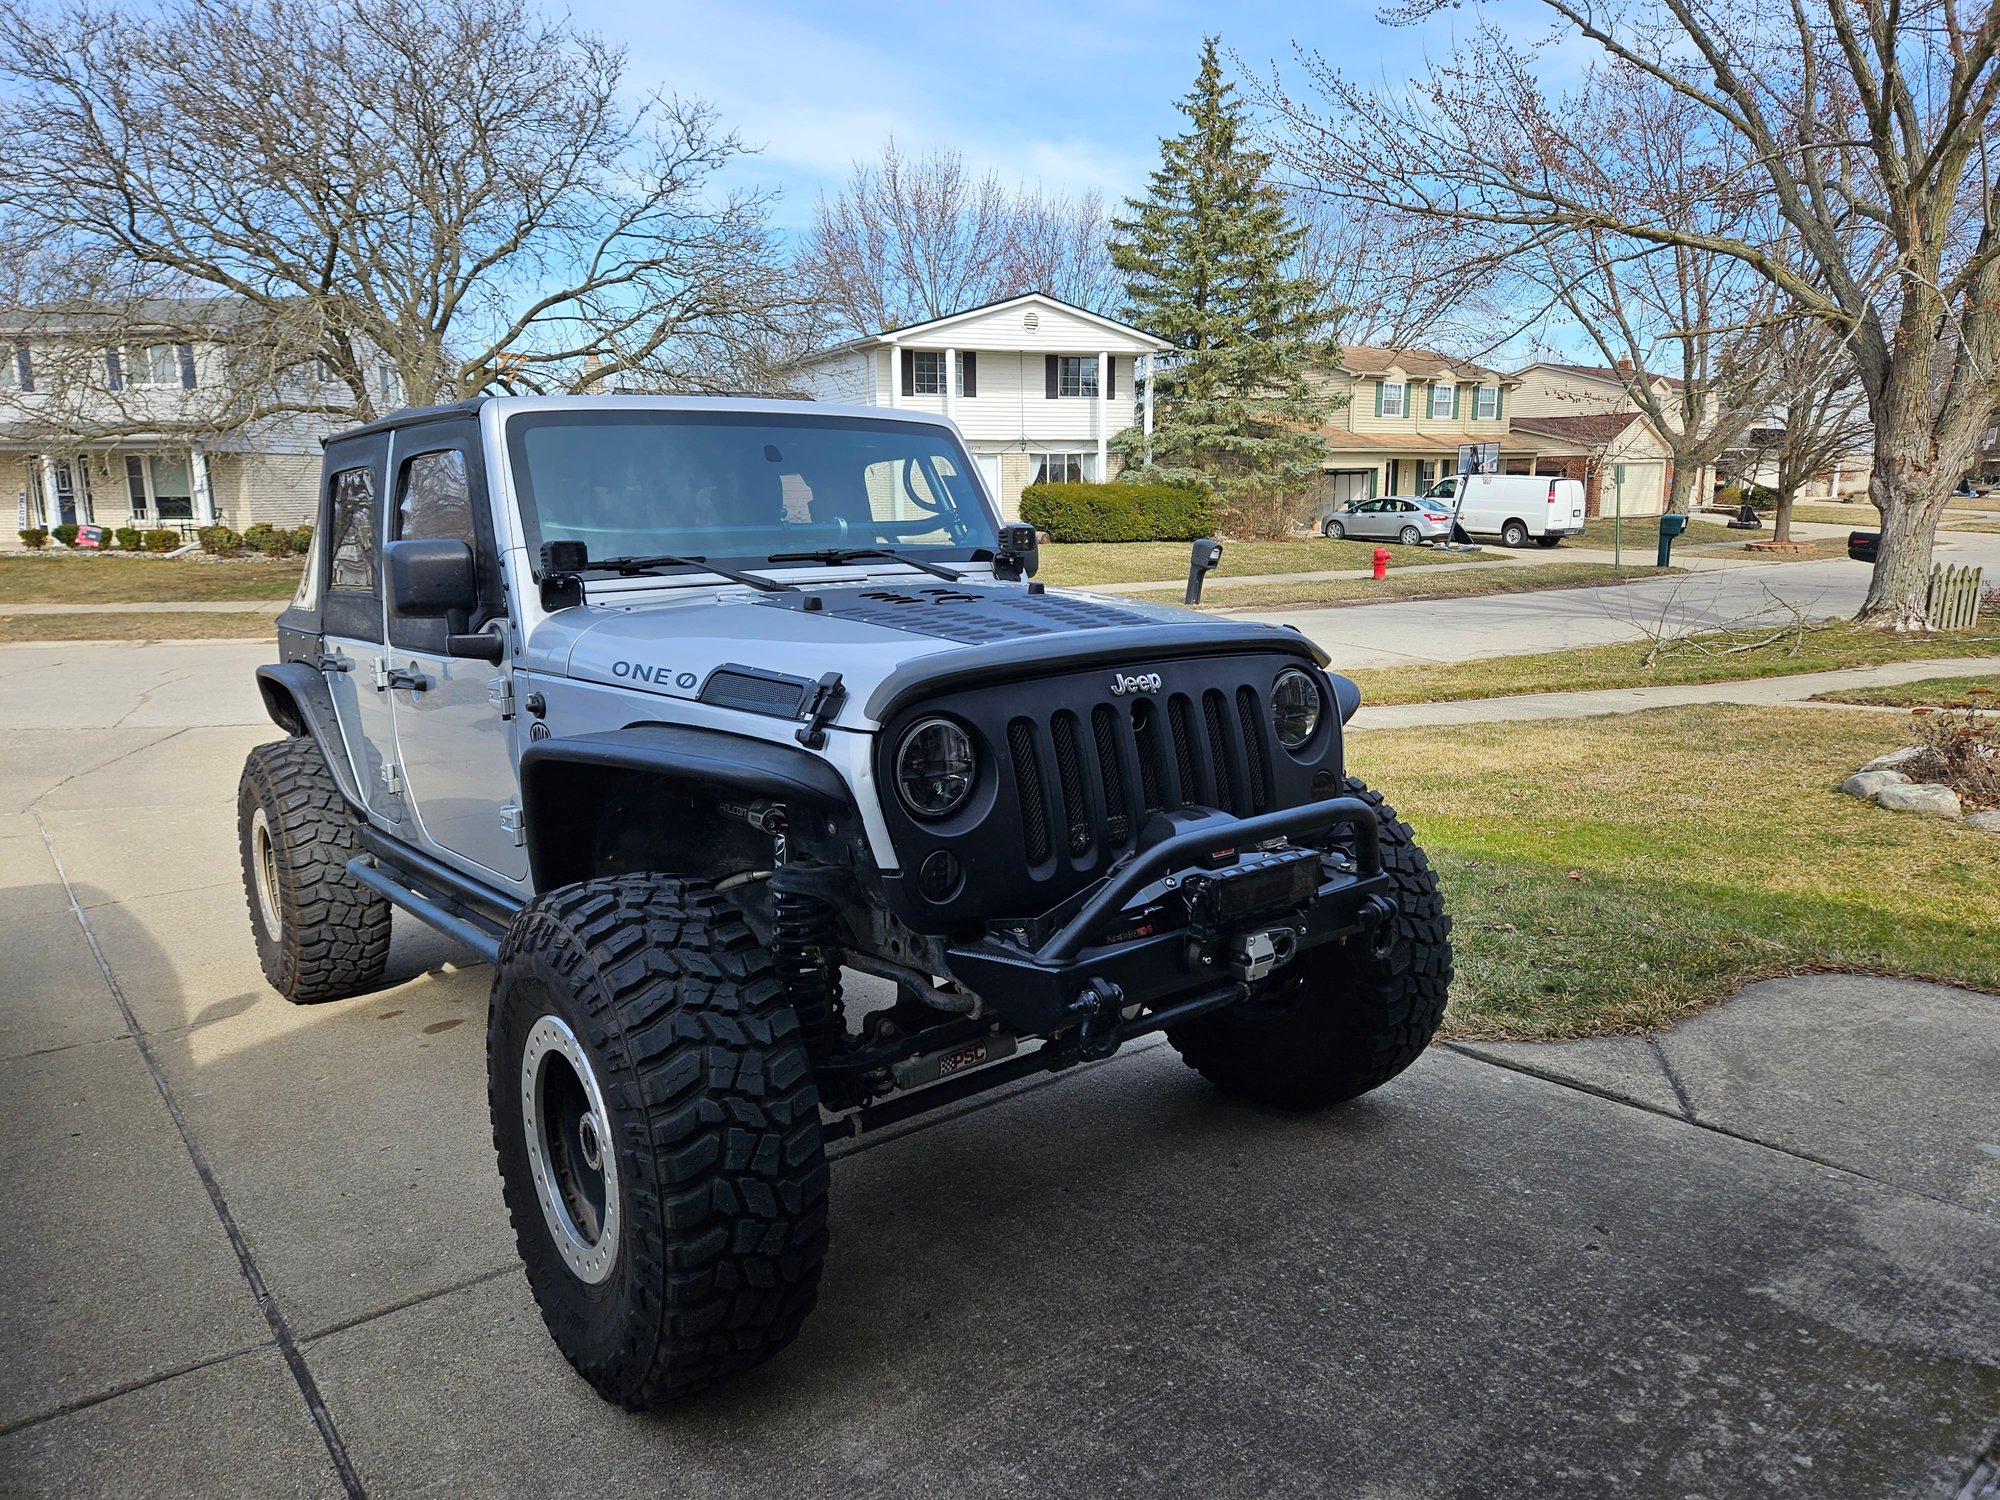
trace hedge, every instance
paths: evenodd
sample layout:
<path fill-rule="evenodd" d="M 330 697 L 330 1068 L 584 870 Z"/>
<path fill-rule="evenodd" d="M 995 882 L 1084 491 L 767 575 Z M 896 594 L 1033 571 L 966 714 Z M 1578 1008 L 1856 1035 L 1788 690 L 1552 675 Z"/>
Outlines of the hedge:
<path fill-rule="evenodd" d="M 137 527 L 125 526 L 116 529 L 115 536 L 118 547 L 125 551 L 140 551 L 143 545 L 143 531 Z"/>
<path fill-rule="evenodd" d="M 1151 483 L 1115 482 L 1109 483 L 1045 483 L 1032 485 L 1023 490 L 1020 517 L 1057 542 L 1190 541 L 1213 532 L 1216 522 L 1214 502 L 1206 492 L 1185 487 Z"/>
<path fill-rule="evenodd" d="M 79 525 L 75 523 L 64 523 L 54 527 L 51 532 L 57 542 L 66 548 L 74 546 L 79 530 Z"/>
<path fill-rule="evenodd" d="M 19 536 L 25 547 L 31 550 L 40 550 L 45 548 L 49 540 L 49 532 L 44 528 L 27 528 L 18 532 Z"/>
<path fill-rule="evenodd" d="M 177 550 L 182 544 L 181 534 L 177 530 L 162 528 L 145 530 L 142 539 L 145 551 L 152 553 L 165 553 Z"/>
<path fill-rule="evenodd" d="M 197 538 L 204 551 L 212 555 L 224 557 L 236 557 L 244 550 L 245 538 L 227 526 L 219 524 L 200 528 L 197 533 Z"/>

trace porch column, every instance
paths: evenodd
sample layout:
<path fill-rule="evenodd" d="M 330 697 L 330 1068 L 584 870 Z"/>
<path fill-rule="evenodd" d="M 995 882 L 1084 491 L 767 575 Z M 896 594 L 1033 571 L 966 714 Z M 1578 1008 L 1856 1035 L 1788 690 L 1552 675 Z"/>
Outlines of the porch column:
<path fill-rule="evenodd" d="M 898 364 L 900 351 L 892 344 L 885 349 L 887 364 L 886 406 L 893 408 L 899 406 L 898 387 L 900 373 Z"/>
<path fill-rule="evenodd" d="M 55 475 L 53 458 L 43 454 L 37 460 L 42 496 L 43 528 L 51 530 L 61 522 L 59 499 Z"/>
<path fill-rule="evenodd" d="M 205 452 L 198 446 L 190 448 L 190 470 L 195 523 L 201 527 L 216 524 L 216 512 Z"/>
<path fill-rule="evenodd" d="M 944 355 L 944 413 L 948 419 L 955 419 L 955 390 L 958 354 L 956 348 L 947 348 Z"/>
<path fill-rule="evenodd" d="M 1145 379 L 1143 403 L 1143 425 L 1145 462 L 1149 468 L 1152 463 L 1152 438 L 1154 430 L 1154 379 L 1158 355 L 1150 353 L 1145 356 Z"/>
<path fill-rule="evenodd" d="M 1096 437 L 1097 481 L 1101 483 L 1108 479 L 1108 440 L 1111 417 L 1111 354 L 1101 351 L 1098 356 L 1098 369 L 1100 389 L 1097 411 Z"/>

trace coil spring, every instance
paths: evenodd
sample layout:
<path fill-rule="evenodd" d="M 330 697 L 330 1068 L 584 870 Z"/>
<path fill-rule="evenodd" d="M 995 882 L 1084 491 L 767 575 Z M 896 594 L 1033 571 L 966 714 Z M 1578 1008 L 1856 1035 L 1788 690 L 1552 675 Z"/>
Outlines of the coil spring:
<path fill-rule="evenodd" d="M 839 969 L 833 955 L 838 946 L 833 907 L 818 898 L 778 888 L 772 891 L 773 952 L 778 972 L 810 1052 L 816 1060 L 834 1056 L 846 1043 Z"/>

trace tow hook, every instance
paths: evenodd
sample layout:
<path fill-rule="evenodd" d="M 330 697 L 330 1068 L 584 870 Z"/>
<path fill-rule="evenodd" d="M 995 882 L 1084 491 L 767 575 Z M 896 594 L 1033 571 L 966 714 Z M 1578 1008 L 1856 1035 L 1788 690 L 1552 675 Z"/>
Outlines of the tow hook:
<path fill-rule="evenodd" d="M 1237 936 L 1231 945 L 1230 968 L 1235 977 L 1247 983 L 1256 982 L 1266 977 L 1274 970 L 1291 961 L 1297 952 L 1298 932 L 1289 926 L 1277 926 Z"/>
<path fill-rule="evenodd" d="M 1095 1061 L 1110 1057 L 1117 1051 L 1123 1039 L 1123 1018 L 1121 1012 L 1125 1002 L 1122 988 L 1115 983 L 1101 978 L 1092 978 L 1068 1007 L 1080 1020 L 1077 1051 L 1082 1060 Z"/>
<path fill-rule="evenodd" d="M 1379 961 L 1388 959 L 1393 951 L 1397 937 L 1395 921 L 1399 911 L 1394 902 L 1378 894 L 1369 897 L 1355 913 L 1362 934 L 1366 937 L 1371 957 Z"/>

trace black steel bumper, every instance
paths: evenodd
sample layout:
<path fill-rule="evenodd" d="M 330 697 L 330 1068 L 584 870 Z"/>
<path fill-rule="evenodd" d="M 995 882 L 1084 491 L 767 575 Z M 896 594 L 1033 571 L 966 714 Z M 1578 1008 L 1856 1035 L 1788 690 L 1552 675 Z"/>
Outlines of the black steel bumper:
<path fill-rule="evenodd" d="M 1248 992 L 1235 961 L 1238 941 L 1251 933 L 1275 933 L 1294 952 L 1367 932 L 1387 932 L 1395 911 L 1379 861 L 1379 826 L 1374 808 L 1358 798 L 1333 798 L 1243 819 L 1216 818 L 1157 842 L 1108 875 L 1097 887 L 1034 922 L 997 927 L 980 940 L 946 950 L 951 977 L 980 996 L 1017 1034 L 1049 1036 L 1078 1025 L 1098 1036 L 1084 1055 L 1126 1034 L 1155 1029 L 1130 1010 L 1162 1007 L 1189 1014 L 1226 1004 Z M 1330 854 L 1285 842 L 1333 829 L 1350 831 L 1352 853 Z"/>

